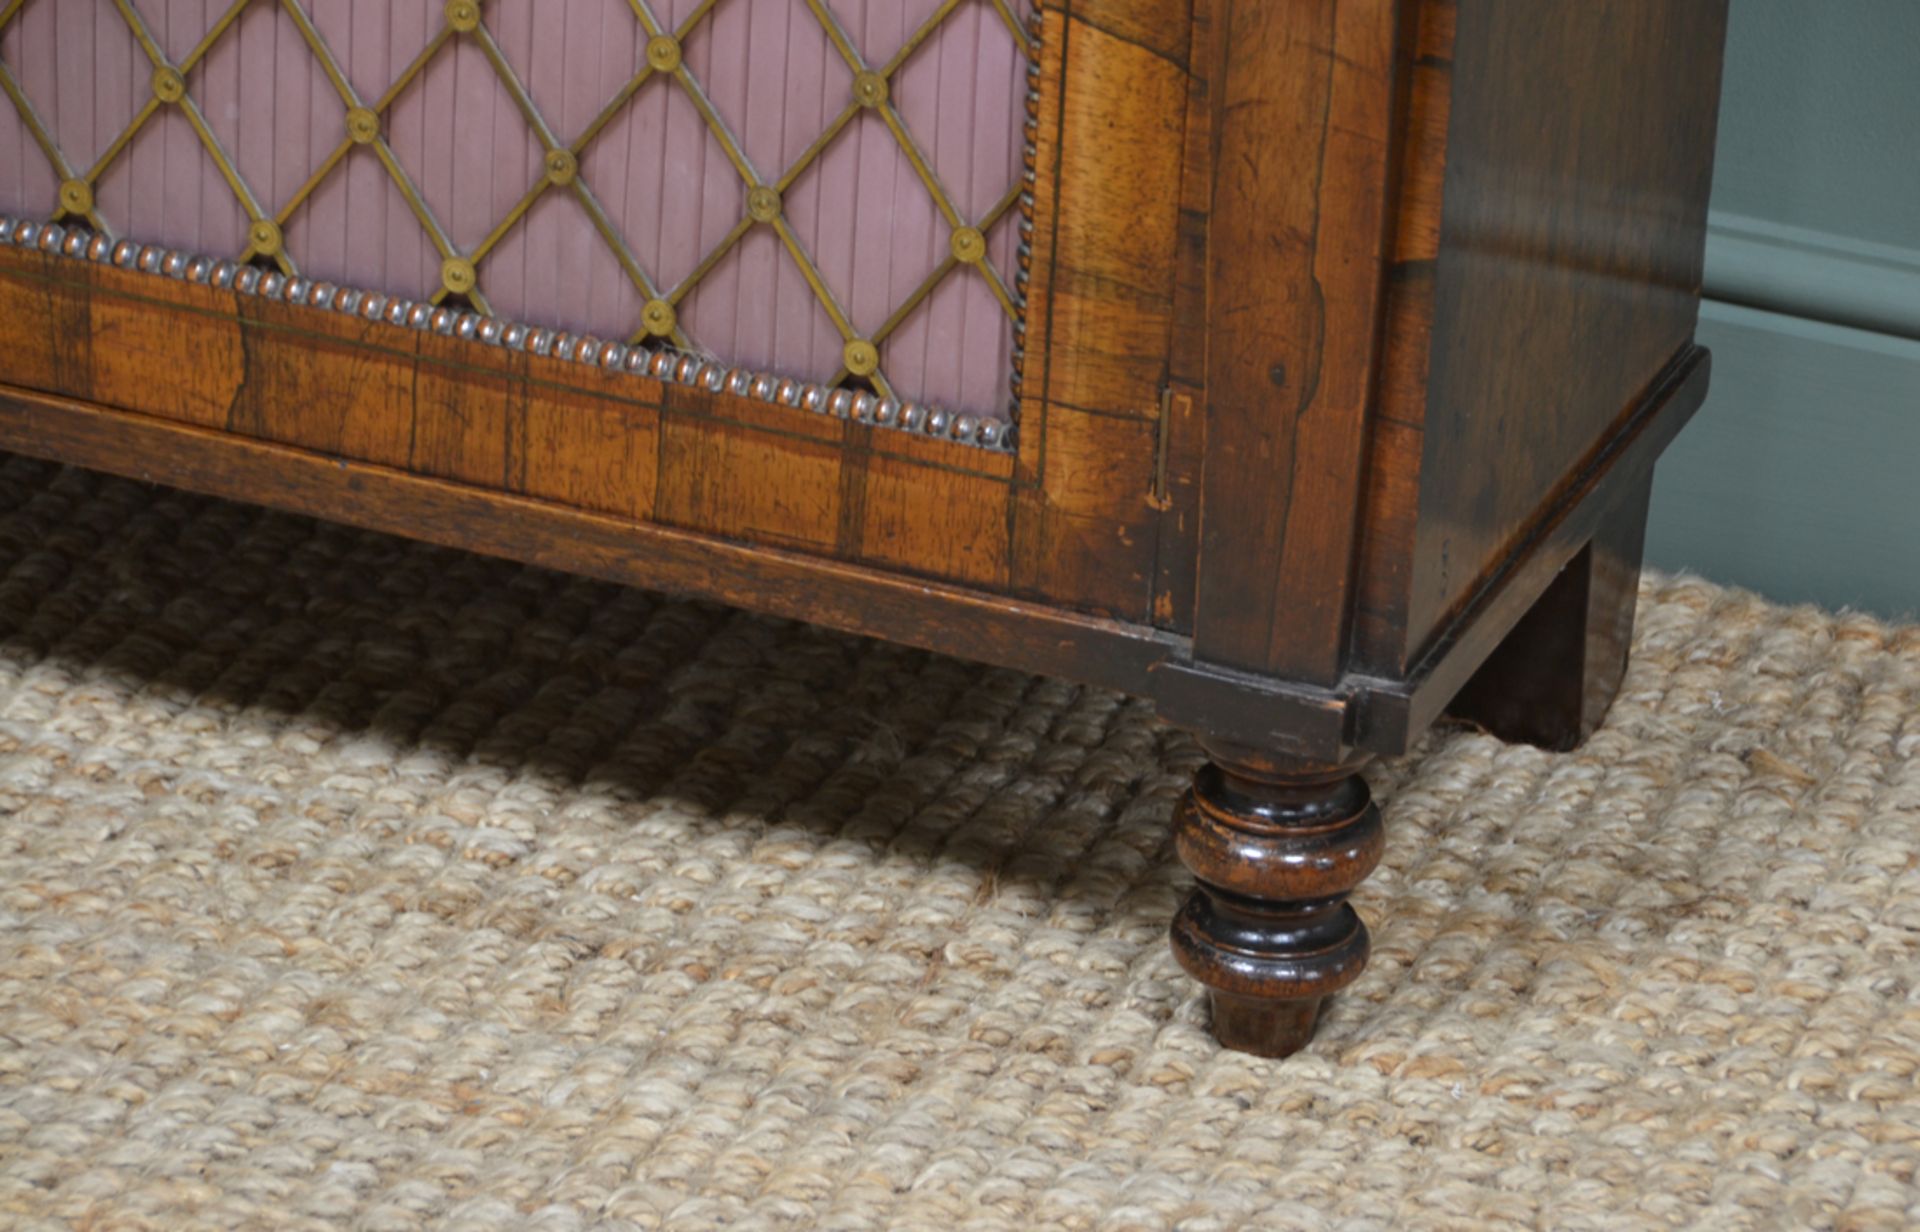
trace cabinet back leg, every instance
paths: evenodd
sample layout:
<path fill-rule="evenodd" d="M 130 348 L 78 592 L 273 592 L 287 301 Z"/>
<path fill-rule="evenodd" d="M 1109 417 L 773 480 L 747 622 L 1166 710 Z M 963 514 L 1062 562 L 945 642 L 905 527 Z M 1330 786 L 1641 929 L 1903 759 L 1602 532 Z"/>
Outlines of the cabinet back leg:
<path fill-rule="evenodd" d="M 1586 547 L 1572 559 L 1448 707 L 1448 713 L 1479 726 L 1502 739 L 1561 751 L 1577 746 L 1600 725 L 1622 681 L 1631 640 L 1651 481 L 1650 476 L 1623 493 Z"/>

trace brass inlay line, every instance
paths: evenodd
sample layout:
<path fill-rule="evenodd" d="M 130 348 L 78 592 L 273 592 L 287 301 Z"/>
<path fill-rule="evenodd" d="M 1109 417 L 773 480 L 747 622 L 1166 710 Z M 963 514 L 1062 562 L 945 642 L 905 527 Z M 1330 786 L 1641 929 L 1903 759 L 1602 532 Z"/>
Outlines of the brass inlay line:
<path fill-rule="evenodd" d="M 935 31 L 960 4 L 962 0 L 944 0 L 941 4 L 918 29 L 911 34 L 885 66 L 877 71 L 881 77 L 890 80 L 895 72 Z"/>
<path fill-rule="evenodd" d="M 64 157 L 41 118 L 28 100 L 11 70 L 4 62 L 0 62 L 0 87 L 13 102 L 32 138 L 49 160 L 62 184 L 87 177 L 78 176 Z M 106 230 L 95 206 L 89 206 L 86 216 L 96 229 Z M 7 17 L 18 11 L 21 0 L 17 0 Z M 0 27 L 4 27 L 4 20 L 0 20 Z"/>
<path fill-rule="evenodd" d="M 107 168 L 121 153 L 145 124 L 147 120 L 161 105 L 158 99 L 149 97 L 130 123 L 107 147 L 84 176 L 89 182 L 97 183 Z"/>
<path fill-rule="evenodd" d="M 383 94 L 373 107 L 376 112 L 384 116 L 395 101 L 419 76 L 428 64 L 453 36 L 452 31 L 442 26 Z"/>
<path fill-rule="evenodd" d="M 527 191 L 473 251 L 470 260 L 477 266 L 514 228 L 549 188 L 563 187 L 571 190 L 624 273 L 648 303 L 660 298 L 659 290 L 606 212 L 579 169 L 579 148 L 561 143 L 487 27 L 483 15 L 468 36 L 476 40 L 495 75 L 541 144 L 543 155 L 542 171 Z M 557 183 L 551 169 L 556 155 L 564 155 L 569 161 L 564 183 Z M 677 323 L 667 337 L 683 347 L 689 343 Z M 444 288 L 433 297 L 436 303 L 443 301 L 450 288 Z M 641 329 L 653 336 L 643 319 Z"/>
<path fill-rule="evenodd" d="M 1030 44 L 1030 37 L 1007 0 L 991 0 L 993 6 L 1015 39 L 1017 44 L 1023 48 L 1028 48 Z"/>
<path fill-rule="evenodd" d="M 773 186 L 784 194 L 800 176 L 858 114 L 862 107 L 857 103 L 849 103 L 816 140 L 809 145 Z"/>
<path fill-rule="evenodd" d="M 734 225 L 726 236 L 673 290 L 668 296 L 668 300 L 677 306 L 695 286 L 754 225 L 754 219 L 749 215 L 743 215 Z"/>
<path fill-rule="evenodd" d="M 586 146 L 610 123 L 619 116 L 629 102 L 645 82 L 655 75 L 655 70 L 643 61 L 640 68 L 572 142 L 569 147 L 577 156 L 585 151 Z"/>
<path fill-rule="evenodd" d="M 355 112 L 369 112 L 382 121 L 401 92 L 422 74 L 433 53 L 444 45 L 451 32 L 445 25 L 372 107 L 368 107 L 298 0 L 281 0 L 281 7 L 294 20 L 304 42 L 320 64 L 343 104 L 343 121 L 349 122 Z M 443 270 L 457 269 L 453 262 L 464 260 L 413 180 L 394 155 L 383 131 L 378 131 L 367 141 L 440 257 Z M 283 222 L 308 199 L 323 177 L 316 173 L 280 212 Z M 326 173 L 336 167 L 352 145 L 359 144 L 350 132 L 324 163 Z M 492 311 L 483 292 L 476 282 L 460 291 L 482 312 Z M 434 299 L 438 303 L 451 289 L 444 285 Z"/>
<path fill-rule="evenodd" d="M 214 42 L 236 22 L 241 12 L 252 0 L 234 0 L 233 4 L 207 31 L 178 67 L 183 75 L 199 63 L 210 50 Z"/>
<path fill-rule="evenodd" d="M 660 298 L 659 292 L 650 276 L 646 274 L 622 238 L 584 178 L 576 178 L 570 186 L 599 233 L 612 249 L 625 272 L 647 300 Z M 683 336 L 677 328 L 671 337 L 682 341 Z"/>
<path fill-rule="evenodd" d="M 281 7 L 295 23 L 304 41 L 319 61 L 324 72 L 345 106 L 350 110 L 364 109 L 363 104 L 341 68 L 331 54 L 319 32 L 297 0 L 283 0 Z M 243 5 L 248 0 L 239 0 Z"/>
<path fill-rule="evenodd" d="M 824 0 L 806 0 L 806 6 L 855 76 L 872 73 L 890 84 L 893 75 L 958 7 L 962 0 L 946 0 L 917 28 L 884 67 L 875 71 L 865 60 Z M 883 98 L 875 107 L 951 229 L 967 225 L 959 207 L 938 178 L 926 156 L 912 136 L 891 97 Z M 1018 302 L 988 263 L 968 263 L 982 272 L 1010 319 L 1017 322 L 1020 311 Z M 1014 23 L 1017 45 L 1025 50 L 1029 42 Z M 983 219 L 977 226 L 983 232 L 990 230 L 991 222 Z M 912 303 L 916 304 L 925 294 L 924 289 Z M 1010 12 L 1003 11 L 1003 18 L 1011 18 Z M 1004 205 L 992 217 L 1004 211 Z"/>
<path fill-rule="evenodd" d="M 185 85 L 185 79 L 222 33 L 231 28 L 249 0 L 238 0 L 228 8 L 179 65 L 173 65 L 130 0 L 112 0 L 155 69 L 156 99 L 179 108 L 252 224 L 271 220 L 233 161 L 206 122 L 205 117 Z M 157 110 L 157 105 L 145 107 L 119 143 L 121 149 Z M 291 256 L 277 245 L 270 255 L 286 274 L 298 272 Z M 163 76 L 179 90 L 177 99 L 173 90 L 162 91 L 158 86 Z M 89 185 L 97 182 L 96 176 L 88 175 Z"/>
<path fill-rule="evenodd" d="M 494 70 L 495 74 L 541 144 L 543 154 L 562 147 L 562 143 L 555 136 L 527 91 L 510 65 L 483 20 L 471 33 L 470 37 L 481 50 Z"/>
<path fill-rule="evenodd" d="M 276 220 L 284 227 L 298 209 L 351 151 L 355 143 L 350 139 L 342 142 L 331 151 L 313 173 L 276 213 Z"/>

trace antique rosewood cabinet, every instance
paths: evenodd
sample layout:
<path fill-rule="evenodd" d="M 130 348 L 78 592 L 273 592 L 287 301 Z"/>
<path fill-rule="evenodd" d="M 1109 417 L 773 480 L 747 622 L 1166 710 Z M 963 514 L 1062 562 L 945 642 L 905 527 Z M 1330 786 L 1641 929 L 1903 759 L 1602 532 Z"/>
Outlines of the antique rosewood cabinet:
<path fill-rule="evenodd" d="M 1624 666 L 1651 468 L 1704 395 L 1707 356 L 1693 344 L 1724 13 L 1721 0 L 152 0 L 149 0 L 0 0 L 0 448 L 788 616 L 1142 695 L 1212 756 L 1174 817 L 1177 850 L 1199 883 L 1171 929 L 1178 960 L 1211 992 L 1215 1032 L 1229 1046 L 1282 1055 L 1306 1042 L 1322 1001 L 1362 969 L 1368 932 L 1345 898 L 1378 860 L 1385 835 L 1360 774 L 1449 710 L 1507 736 L 1565 748 L 1599 721 Z"/>

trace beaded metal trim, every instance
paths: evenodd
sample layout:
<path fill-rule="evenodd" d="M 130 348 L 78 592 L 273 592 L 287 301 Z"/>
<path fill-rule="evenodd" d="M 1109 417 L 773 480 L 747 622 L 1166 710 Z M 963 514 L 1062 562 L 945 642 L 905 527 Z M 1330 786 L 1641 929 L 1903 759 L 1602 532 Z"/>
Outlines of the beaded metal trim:
<path fill-rule="evenodd" d="M 1010 451 L 1016 442 L 1012 424 L 996 419 L 753 372 L 682 351 L 637 346 L 517 323 L 468 311 L 348 288 L 240 263 L 110 237 L 85 229 L 0 216 L 0 244 L 214 287 L 475 342 L 686 385 L 981 448 Z"/>
<path fill-rule="evenodd" d="M 1014 319 L 1010 390 L 1012 395 L 1011 422 L 1019 423 L 1019 409 L 1024 390 L 1025 351 L 1028 321 L 1028 290 L 1030 285 L 1035 221 L 1038 153 L 1037 146 L 1041 101 L 1041 54 L 1044 29 L 1044 11 L 1037 2 L 1029 15 L 1027 67 L 1028 87 L 1025 99 L 1026 118 L 1023 123 L 1023 178 L 1018 204 L 1018 232 L 1014 294 L 1019 310 Z"/>

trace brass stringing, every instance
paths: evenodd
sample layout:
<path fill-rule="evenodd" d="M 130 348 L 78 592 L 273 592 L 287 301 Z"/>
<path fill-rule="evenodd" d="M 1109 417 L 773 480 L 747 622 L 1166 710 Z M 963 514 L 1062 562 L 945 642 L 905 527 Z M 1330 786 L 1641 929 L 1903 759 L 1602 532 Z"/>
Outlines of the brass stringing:
<path fill-rule="evenodd" d="M 881 344 L 951 275 L 983 277 L 1017 331 L 1022 300 L 981 252 L 980 238 L 1019 204 L 1024 185 L 1018 178 L 983 216 L 968 220 L 940 180 L 891 99 L 893 76 L 964 3 L 987 3 L 1031 59 L 1031 42 L 1008 0 L 945 0 L 885 64 L 869 64 L 823 0 L 803 2 L 854 76 L 847 103 L 792 165 L 770 178 L 752 164 L 679 51 L 721 0 L 703 0 L 674 30 L 664 27 L 645 0 L 627 0 L 647 36 L 647 53 L 637 71 L 571 142 L 558 138 L 487 28 L 485 0 L 448 0 L 439 31 L 378 99 L 360 97 L 299 0 L 234 0 L 190 52 L 176 63 L 169 60 L 133 0 L 111 0 L 152 66 L 140 110 L 90 168 L 73 167 L 28 99 L 13 68 L 0 60 L 0 84 L 55 173 L 61 191 L 51 218 L 81 221 L 98 234 L 116 234 L 99 209 L 95 187 L 156 113 L 169 106 L 180 109 L 250 221 L 238 257 L 268 261 L 289 278 L 299 275 L 297 259 L 282 243 L 289 222 L 357 145 L 370 146 L 442 260 L 443 284 L 432 297 L 436 305 L 457 294 L 482 314 L 493 315 L 485 293 L 485 260 L 547 191 L 571 192 L 646 305 L 628 340 L 635 346 L 654 339 L 687 351 L 701 349 L 682 324 L 681 304 L 753 226 L 770 226 L 844 341 L 843 366 L 828 383 L 837 385 L 859 374 L 887 398 L 898 397 L 878 360 Z M 865 108 L 879 114 L 953 234 L 945 259 L 869 334 L 858 332 L 787 220 L 780 198 Z M 584 152 L 654 75 L 668 77 L 687 95 L 747 189 L 748 210 L 678 285 L 663 288 L 654 281 L 600 204 L 580 169 Z M 390 108 L 455 38 L 473 40 L 545 151 L 542 174 L 472 250 L 460 252 L 389 145 L 382 130 Z M 275 210 L 263 205 L 210 128 L 193 94 L 193 71 L 250 5 L 277 3 L 292 20 L 341 101 L 341 139 L 302 185 Z M 17 17 L 29 0 L 0 3 L 0 32 Z"/>

